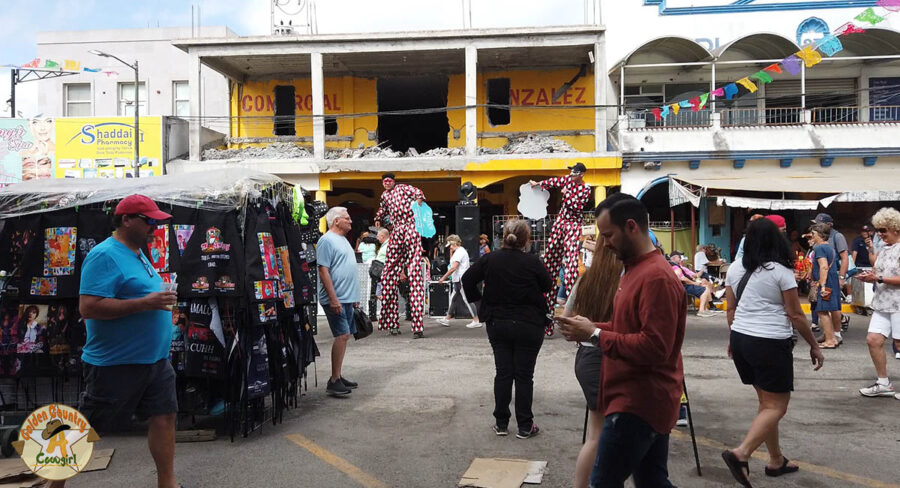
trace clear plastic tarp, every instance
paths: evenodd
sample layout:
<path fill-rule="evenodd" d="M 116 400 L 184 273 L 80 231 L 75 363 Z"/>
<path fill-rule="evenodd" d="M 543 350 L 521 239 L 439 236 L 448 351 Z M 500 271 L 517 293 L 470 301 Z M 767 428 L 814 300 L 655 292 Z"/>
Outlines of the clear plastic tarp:
<path fill-rule="evenodd" d="M 118 200 L 133 194 L 142 194 L 158 202 L 182 206 L 193 206 L 202 205 L 205 209 L 223 211 L 243 208 L 248 200 L 259 197 L 265 189 L 288 184 L 278 177 L 268 173 L 242 168 L 231 168 L 211 171 L 183 173 L 142 178 L 118 179 L 50 179 L 30 180 L 0 189 L 0 219 L 35 213 Z"/>

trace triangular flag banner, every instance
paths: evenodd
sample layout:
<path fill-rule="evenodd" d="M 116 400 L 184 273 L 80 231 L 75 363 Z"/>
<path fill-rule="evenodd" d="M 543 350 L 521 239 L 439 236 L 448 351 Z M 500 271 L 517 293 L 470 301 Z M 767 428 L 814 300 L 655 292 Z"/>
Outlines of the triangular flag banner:
<path fill-rule="evenodd" d="M 46 68 L 50 68 L 59 67 L 59 65 L 57 62 L 47 59 L 45 62 L 44 67 Z"/>
<path fill-rule="evenodd" d="M 657 122 L 662 120 L 661 115 L 661 109 L 657 107 L 658 108 L 653 108 L 651 111 L 655 117 Z"/>
<path fill-rule="evenodd" d="M 698 97 L 694 97 L 689 100 L 689 101 L 691 105 L 693 113 L 699 111 L 700 107 L 700 98 Z"/>
<path fill-rule="evenodd" d="M 40 64 L 40 60 L 39 58 L 35 58 L 30 62 L 21 66 L 24 68 L 38 68 Z"/>
<path fill-rule="evenodd" d="M 663 119 L 667 118 L 670 112 L 670 107 L 667 105 L 666 105 L 662 107 L 661 114 L 660 114 Z"/>
<path fill-rule="evenodd" d="M 64 70 L 67 71 L 80 71 L 81 63 L 73 60 L 67 59 L 64 62 Z"/>
<path fill-rule="evenodd" d="M 739 84 L 745 88 L 751 92 L 749 93 L 753 93 L 757 91 L 757 86 L 746 77 L 736 81 L 737 84 Z"/>
<path fill-rule="evenodd" d="M 877 5 L 886 9 L 887 10 L 894 12 L 900 11 L 900 0 L 878 0 Z"/>
<path fill-rule="evenodd" d="M 781 64 L 788 73 L 794 76 L 800 74 L 802 70 L 801 65 L 801 60 L 795 55 L 791 55 L 783 60 Z"/>
<path fill-rule="evenodd" d="M 803 60 L 804 64 L 808 68 L 812 67 L 821 62 L 822 58 L 821 54 L 814 50 L 812 46 L 806 46 L 800 51 L 796 53 L 796 56 Z"/>
<path fill-rule="evenodd" d="M 676 115 L 678 114 L 680 110 L 680 105 L 677 103 L 675 103 L 670 105 L 673 114 Z"/>
<path fill-rule="evenodd" d="M 845 24 L 836 30 L 841 35 L 847 35 L 866 32 L 866 29 L 857 26 L 851 22 L 845 23 Z"/>
<path fill-rule="evenodd" d="M 711 94 L 712 95 L 716 97 L 720 97 L 725 95 L 725 91 L 723 87 L 721 87 L 712 91 Z"/>
<path fill-rule="evenodd" d="M 870 7 L 854 18 L 861 22 L 867 22 L 873 25 L 877 24 L 884 20 L 884 17 L 878 15 L 874 12 L 873 8 Z"/>
<path fill-rule="evenodd" d="M 692 107 L 692 103 L 688 100 L 684 100 L 684 101 L 679 102 L 680 107 L 683 108 L 688 108 Z"/>
<path fill-rule="evenodd" d="M 769 74 L 764 71 L 760 71 L 750 76 L 751 79 L 756 80 L 761 84 L 771 83 L 773 80 Z"/>
<path fill-rule="evenodd" d="M 781 74 L 782 70 L 779 64 L 778 63 L 774 63 L 764 68 L 763 71 L 772 73 Z"/>
<path fill-rule="evenodd" d="M 833 34 L 829 34 L 819 41 L 817 48 L 825 55 L 830 57 L 839 52 L 843 50 L 843 46 L 840 40 Z"/>
<path fill-rule="evenodd" d="M 115 76 L 116 78 L 119 74 L 120 73 L 113 71 L 103 71 L 102 73 L 106 75 L 107 75 L 108 78 L 113 77 Z"/>
<path fill-rule="evenodd" d="M 94 73 L 99 72 L 102 70 L 98 68 L 93 68 L 85 67 L 84 66 L 83 71 L 88 72 L 92 72 Z"/>
<path fill-rule="evenodd" d="M 730 83 L 724 87 L 725 96 L 727 100 L 731 100 L 738 92 L 738 89 L 735 83 Z"/>
<path fill-rule="evenodd" d="M 704 93 L 699 96 L 699 109 L 701 109 L 705 107 L 708 101 L 709 93 Z"/>

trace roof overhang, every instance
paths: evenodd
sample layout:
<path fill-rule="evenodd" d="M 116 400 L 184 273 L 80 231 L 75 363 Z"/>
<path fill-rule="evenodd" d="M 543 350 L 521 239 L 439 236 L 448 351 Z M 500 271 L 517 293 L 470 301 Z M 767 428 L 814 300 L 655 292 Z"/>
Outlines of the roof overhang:
<path fill-rule="evenodd" d="M 781 168 L 765 168 L 734 170 L 724 170 L 720 173 L 708 173 L 698 176 L 687 174 L 669 175 L 669 185 L 670 204 L 675 205 L 690 202 L 697 208 L 701 197 L 717 197 L 717 204 L 750 208 L 787 209 L 815 209 L 820 204 L 826 207 L 833 202 L 890 201 L 900 200 L 900 193 L 897 189 L 896 180 L 900 168 L 873 168 L 861 166 L 857 168 L 822 168 L 814 170 L 794 171 Z M 810 197 L 801 199 L 776 199 L 754 197 L 752 193 L 774 193 L 789 194 L 802 193 Z M 745 195 L 733 195 L 736 191 Z"/>
<path fill-rule="evenodd" d="M 377 76 L 381 74 L 438 74 L 461 73 L 465 71 L 465 48 L 472 47 L 478 48 L 478 70 L 540 69 L 571 68 L 590 63 L 588 54 L 601 39 L 604 32 L 603 26 L 566 26 L 559 27 L 375 33 L 369 34 L 332 34 L 308 36 L 268 36 L 191 39 L 173 41 L 173 45 L 190 54 L 198 54 L 202 63 L 235 80 L 271 79 L 283 76 L 307 77 L 310 73 L 312 53 L 323 53 L 323 67 L 326 76 Z"/>

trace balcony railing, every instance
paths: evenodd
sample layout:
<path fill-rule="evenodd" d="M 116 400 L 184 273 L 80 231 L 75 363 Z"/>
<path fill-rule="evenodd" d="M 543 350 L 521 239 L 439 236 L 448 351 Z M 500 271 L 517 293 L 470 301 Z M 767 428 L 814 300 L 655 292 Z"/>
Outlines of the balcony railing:
<path fill-rule="evenodd" d="M 711 118 L 709 110 L 694 112 L 689 108 L 680 110 L 677 115 L 671 113 L 663 120 L 657 121 L 654 115 L 648 111 L 634 111 L 628 113 L 628 129 L 638 128 L 691 127 L 707 127 L 711 126 Z"/>
<path fill-rule="evenodd" d="M 866 107 L 842 106 L 840 107 L 817 107 L 804 109 L 800 107 L 752 108 L 730 108 L 719 111 L 721 127 L 772 126 L 782 126 L 801 125 L 808 122 L 815 125 L 837 124 L 880 123 L 900 123 L 900 106 L 872 106 Z M 628 112 L 627 129 L 657 128 L 708 127 L 712 125 L 711 112 L 707 110 L 696 112 L 687 109 L 680 111 L 677 115 L 670 113 L 666 119 L 657 121 L 651 112 L 643 110 Z M 862 120 L 866 114 L 869 120 Z"/>
<path fill-rule="evenodd" d="M 838 124 L 855 123 L 859 121 L 859 107 L 818 107 L 810 109 L 811 113 L 811 124 Z"/>
<path fill-rule="evenodd" d="M 756 108 L 737 108 L 725 109 L 721 111 L 721 125 L 725 127 L 748 126 L 773 125 L 798 125 L 804 122 L 803 112 L 802 108 L 796 107 L 781 107 L 777 108 L 766 108 L 761 110 Z"/>

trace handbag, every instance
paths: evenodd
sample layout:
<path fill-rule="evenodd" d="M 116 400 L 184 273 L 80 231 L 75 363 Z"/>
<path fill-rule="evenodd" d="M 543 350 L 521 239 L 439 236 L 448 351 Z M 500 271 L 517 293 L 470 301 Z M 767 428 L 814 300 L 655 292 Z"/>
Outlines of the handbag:
<path fill-rule="evenodd" d="M 370 277 L 378 281 L 380 281 L 384 266 L 383 262 L 376 260 L 374 260 L 370 263 L 369 272 Z"/>
<path fill-rule="evenodd" d="M 829 301 L 831 297 L 832 293 L 832 289 L 831 288 L 826 286 L 821 288 L 821 292 L 820 293 L 821 299 L 825 301 Z"/>
<path fill-rule="evenodd" d="M 818 291 L 819 285 L 817 281 L 810 281 L 808 296 L 808 300 L 811 302 L 818 302 Z"/>
<path fill-rule="evenodd" d="M 354 307 L 354 321 L 356 328 L 354 335 L 355 341 L 366 337 L 373 333 L 373 325 L 366 313 L 362 311 L 362 309 L 358 307 Z"/>

